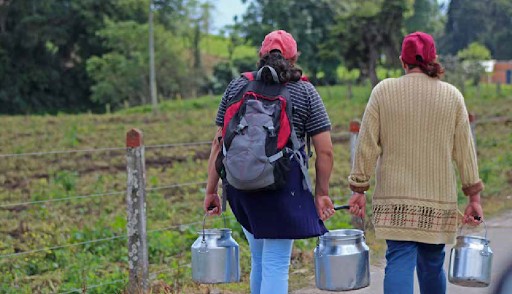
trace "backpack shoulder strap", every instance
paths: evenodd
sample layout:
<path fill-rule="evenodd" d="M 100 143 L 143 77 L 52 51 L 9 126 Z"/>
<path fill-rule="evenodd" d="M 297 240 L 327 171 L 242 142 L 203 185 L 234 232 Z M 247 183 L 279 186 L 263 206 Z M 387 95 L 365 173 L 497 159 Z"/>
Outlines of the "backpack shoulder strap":
<path fill-rule="evenodd" d="M 251 82 L 255 81 L 255 77 L 257 72 L 253 71 L 255 72 L 245 72 L 240 74 L 240 76 L 248 80 L 249 82 L 245 85 L 239 88 L 239 90 L 234 94 L 229 96 L 233 97 L 229 100 L 228 105 L 229 106 L 236 103 L 241 99 L 248 88 L 252 83 Z"/>
<path fill-rule="evenodd" d="M 278 75 L 275 69 L 270 66 L 266 65 L 257 71 L 249 72 L 245 72 L 240 75 L 244 77 L 248 80 L 251 81 L 257 80 L 261 80 L 261 77 L 263 70 L 269 70 L 273 78 L 273 82 L 277 84 L 279 84 L 280 83 Z"/>
<path fill-rule="evenodd" d="M 257 80 L 261 80 L 261 76 L 264 70 L 269 70 L 272 76 L 273 80 L 274 83 L 279 84 L 280 84 L 280 81 L 278 75 L 276 71 L 273 67 L 266 65 L 257 71 L 256 81 Z"/>

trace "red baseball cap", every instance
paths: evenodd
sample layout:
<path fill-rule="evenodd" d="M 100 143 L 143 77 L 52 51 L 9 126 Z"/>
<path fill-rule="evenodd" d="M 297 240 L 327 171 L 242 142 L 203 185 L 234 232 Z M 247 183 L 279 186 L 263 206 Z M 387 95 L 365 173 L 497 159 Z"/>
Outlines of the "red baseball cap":
<path fill-rule="evenodd" d="M 436 58 L 436 49 L 434 40 L 432 36 L 428 34 L 421 32 L 417 32 L 409 34 L 403 39 L 401 55 L 403 61 L 407 64 L 416 65 L 428 63 L 434 61 Z"/>
<path fill-rule="evenodd" d="M 282 54 L 285 59 L 290 59 L 294 58 L 297 54 L 297 44 L 295 40 L 292 35 L 287 32 L 283 30 L 276 30 L 266 35 L 262 43 L 259 53 L 260 57 L 267 54 L 273 50 L 279 50 Z"/>

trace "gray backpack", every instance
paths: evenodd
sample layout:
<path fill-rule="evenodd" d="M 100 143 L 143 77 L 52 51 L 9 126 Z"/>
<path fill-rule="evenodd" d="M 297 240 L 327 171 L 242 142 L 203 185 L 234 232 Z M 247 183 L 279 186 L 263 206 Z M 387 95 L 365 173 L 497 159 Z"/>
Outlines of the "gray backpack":
<path fill-rule="evenodd" d="M 292 158 L 295 156 L 301 167 L 304 177 L 304 188 L 311 190 L 311 186 L 307 171 L 307 160 L 300 151 L 301 145 L 294 131 L 292 119 L 292 105 L 289 91 L 284 84 L 280 83 L 276 72 L 271 66 L 264 66 L 257 72 L 244 73 L 243 76 L 250 81 L 228 104 L 224 118 L 222 151 L 217 159 L 217 170 L 220 176 L 236 189 L 247 191 L 274 190 L 281 188 L 286 184 Z M 269 70 L 273 77 L 274 83 L 266 83 L 261 80 L 262 70 Z"/>

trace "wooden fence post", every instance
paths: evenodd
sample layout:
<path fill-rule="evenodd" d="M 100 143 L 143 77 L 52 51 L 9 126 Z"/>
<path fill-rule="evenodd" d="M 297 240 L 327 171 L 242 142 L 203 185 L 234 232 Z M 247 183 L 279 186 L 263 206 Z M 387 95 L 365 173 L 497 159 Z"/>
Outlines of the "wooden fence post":
<path fill-rule="evenodd" d="M 350 123 L 349 129 L 350 133 L 350 156 L 351 168 L 354 162 L 357 140 L 359 134 L 360 126 L 360 122 L 356 120 L 352 120 Z"/>
<path fill-rule="evenodd" d="M 475 148 L 476 150 L 476 142 L 477 144 L 476 137 L 475 129 L 476 125 L 476 115 L 473 113 L 469 112 L 468 115 L 470 124 L 471 132 Z"/>
<path fill-rule="evenodd" d="M 354 163 L 357 143 L 360 127 L 360 122 L 357 120 L 352 120 L 350 123 L 349 127 L 350 137 L 350 157 L 351 169 Z M 358 228 L 364 230 L 364 219 L 362 222 L 360 218 L 352 215 L 351 220 L 352 225 L 353 227 Z"/>
<path fill-rule="evenodd" d="M 146 206 L 145 199 L 146 177 L 143 139 L 143 135 L 141 131 L 137 129 L 132 129 L 127 133 L 126 140 L 127 154 L 126 152 L 127 166 L 127 218 L 129 266 L 129 284 L 128 293 L 145 293 L 148 289 L 148 254 L 146 232 Z"/>

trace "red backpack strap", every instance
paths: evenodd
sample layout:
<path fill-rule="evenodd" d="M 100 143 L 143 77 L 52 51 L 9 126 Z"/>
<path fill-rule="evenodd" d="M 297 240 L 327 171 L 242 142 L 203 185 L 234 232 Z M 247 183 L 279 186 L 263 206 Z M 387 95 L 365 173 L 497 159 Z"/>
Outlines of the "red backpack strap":
<path fill-rule="evenodd" d="M 305 76 L 301 76 L 301 80 L 300 78 L 301 81 L 310 82 L 310 81 L 307 76 L 303 75 Z"/>
<path fill-rule="evenodd" d="M 255 79 L 254 72 L 245 72 L 241 74 L 243 75 L 241 76 L 243 76 L 249 80 L 250 81 L 256 80 Z"/>

